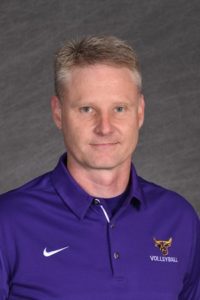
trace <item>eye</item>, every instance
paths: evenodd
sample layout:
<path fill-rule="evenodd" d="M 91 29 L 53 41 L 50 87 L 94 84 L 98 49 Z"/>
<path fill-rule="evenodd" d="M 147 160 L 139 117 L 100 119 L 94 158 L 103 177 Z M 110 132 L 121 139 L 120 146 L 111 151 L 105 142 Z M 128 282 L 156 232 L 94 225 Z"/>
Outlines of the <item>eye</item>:
<path fill-rule="evenodd" d="M 85 106 L 80 108 L 80 112 L 85 113 L 92 113 L 93 112 L 93 108 L 89 106 Z"/>
<path fill-rule="evenodd" d="M 114 111 L 115 109 L 115 113 L 116 112 L 120 113 L 125 111 L 125 107 L 123 106 L 119 106 L 115 107 Z"/>

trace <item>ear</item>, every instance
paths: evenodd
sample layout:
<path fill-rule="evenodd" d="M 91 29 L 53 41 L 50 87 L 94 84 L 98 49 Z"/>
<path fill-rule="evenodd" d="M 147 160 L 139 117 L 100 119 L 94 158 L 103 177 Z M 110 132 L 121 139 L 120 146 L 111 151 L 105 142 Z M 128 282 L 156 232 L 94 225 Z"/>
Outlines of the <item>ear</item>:
<path fill-rule="evenodd" d="M 62 105 L 59 99 L 57 98 L 59 97 L 53 96 L 51 99 L 51 107 L 52 115 L 54 122 L 58 129 L 62 129 Z"/>
<path fill-rule="evenodd" d="M 138 122 L 139 128 L 141 128 L 144 122 L 144 118 L 145 106 L 145 102 L 143 94 L 141 94 L 139 99 L 138 110 Z"/>

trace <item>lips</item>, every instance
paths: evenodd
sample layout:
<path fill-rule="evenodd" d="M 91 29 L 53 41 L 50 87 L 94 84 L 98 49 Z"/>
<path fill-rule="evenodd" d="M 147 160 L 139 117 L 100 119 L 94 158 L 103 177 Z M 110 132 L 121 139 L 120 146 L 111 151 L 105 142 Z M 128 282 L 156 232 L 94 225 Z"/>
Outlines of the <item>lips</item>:
<path fill-rule="evenodd" d="M 91 146 L 99 148 L 98 147 L 100 148 L 103 147 L 107 148 L 105 147 L 112 147 L 117 145 L 119 143 L 117 142 L 113 142 L 109 143 L 107 142 L 105 143 L 92 143 L 90 144 Z"/>

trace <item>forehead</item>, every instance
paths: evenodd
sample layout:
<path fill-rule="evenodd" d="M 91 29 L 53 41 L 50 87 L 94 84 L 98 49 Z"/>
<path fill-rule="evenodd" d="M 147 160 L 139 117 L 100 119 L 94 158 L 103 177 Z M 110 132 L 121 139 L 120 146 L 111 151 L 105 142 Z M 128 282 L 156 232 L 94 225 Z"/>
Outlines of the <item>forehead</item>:
<path fill-rule="evenodd" d="M 128 67 L 109 64 L 97 63 L 97 64 L 82 66 L 77 66 L 72 68 L 69 74 L 68 80 L 74 80 L 85 79 L 87 82 L 87 78 L 95 80 L 97 78 L 102 80 L 106 78 L 111 80 L 113 78 L 119 79 L 123 80 L 123 78 L 130 80 L 134 80 L 134 75 L 133 73 Z"/>
<path fill-rule="evenodd" d="M 87 93 L 97 94 L 100 93 L 118 93 L 118 94 L 127 92 L 128 93 L 134 93 L 138 90 L 134 74 L 131 70 L 126 67 L 109 65 L 101 64 L 92 65 L 80 67 L 74 67 L 70 72 L 66 78 L 64 83 L 65 89 L 68 95 L 80 93 L 84 94 Z"/>

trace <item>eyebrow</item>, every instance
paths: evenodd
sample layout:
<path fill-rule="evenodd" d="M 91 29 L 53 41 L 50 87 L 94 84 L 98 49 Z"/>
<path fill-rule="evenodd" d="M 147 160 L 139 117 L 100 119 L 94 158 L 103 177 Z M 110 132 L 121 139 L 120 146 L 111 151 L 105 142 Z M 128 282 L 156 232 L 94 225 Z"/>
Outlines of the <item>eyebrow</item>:
<path fill-rule="evenodd" d="M 71 107 L 86 106 L 94 106 L 95 103 L 87 102 L 86 101 L 82 102 L 81 100 L 76 100 L 78 101 L 72 101 L 70 104 Z"/>

